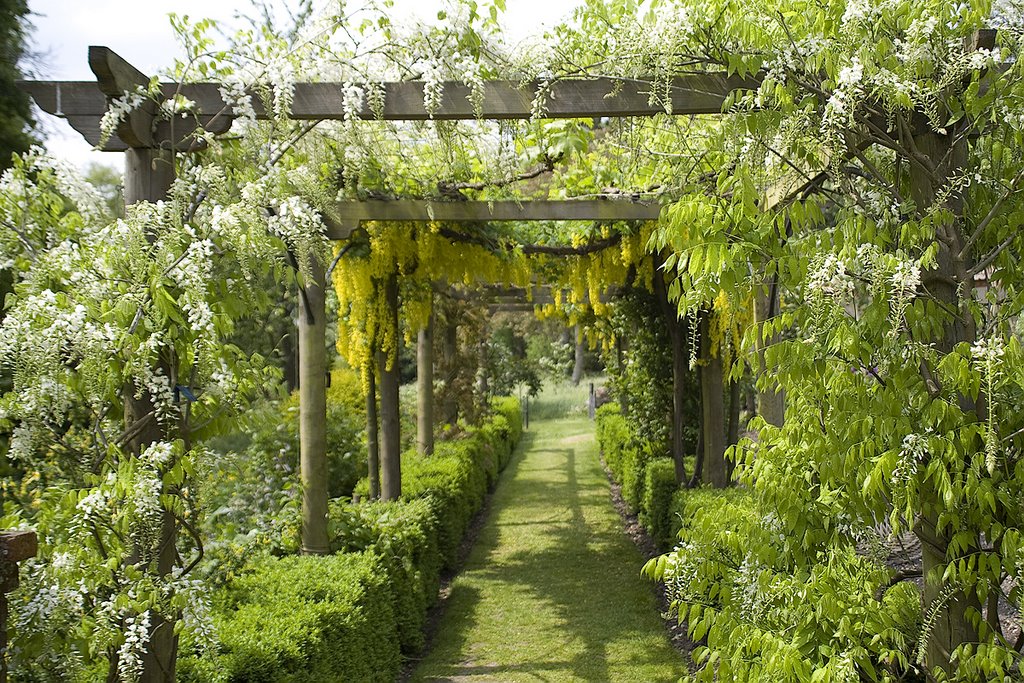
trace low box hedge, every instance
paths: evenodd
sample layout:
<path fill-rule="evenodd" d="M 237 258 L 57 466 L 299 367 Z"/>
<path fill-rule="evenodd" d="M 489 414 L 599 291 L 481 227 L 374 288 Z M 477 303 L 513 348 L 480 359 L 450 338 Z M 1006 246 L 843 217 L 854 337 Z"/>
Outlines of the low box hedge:
<path fill-rule="evenodd" d="M 494 414 L 477 427 L 467 428 L 457 440 L 439 442 L 432 456 L 403 455 L 403 496 L 399 501 L 354 504 L 343 498 L 332 502 L 330 509 L 331 556 L 260 557 L 249 564 L 217 595 L 214 612 L 219 638 L 218 651 L 199 655 L 192 644 L 183 641 L 177 679 L 188 682 L 237 683 L 347 681 L 392 681 L 400 671 L 402 653 L 413 654 L 423 647 L 426 612 L 435 601 L 442 567 L 453 567 L 462 537 L 510 457 L 522 431 L 517 399 L 495 399 Z"/>

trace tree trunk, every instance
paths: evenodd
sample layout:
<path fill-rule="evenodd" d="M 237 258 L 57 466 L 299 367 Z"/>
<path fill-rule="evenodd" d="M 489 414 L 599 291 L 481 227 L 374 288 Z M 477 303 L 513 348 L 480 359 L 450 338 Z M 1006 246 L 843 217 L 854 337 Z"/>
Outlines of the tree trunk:
<path fill-rule="evenodd" d="M 571 379 L 574 386 L 578 386 L 584 374 L 585 354 L 585 349 L 583 337 L 583 331 L 581 325 L 576 325 L 575 330 L 574 365 Z"/>
<path fill-rule="evenodd" d="M 417 343 L 417 397 L 418 401 L 417 424 L 417 449 L 420 455 L 431 455 L 434 450 L 433 424 L 434 420 L 433 371 L 433 314 L 431 314 L 426 326 L 418 332 Z"/>
<path fill-rule="evenodd" d="M 298 333 L 299 339 L 299 423 L 300 445 L 300 477 L 302 488 L 302 518 L 301 549 L 304 554 L 326 554 L 329 550 L 327 523 L 328 508 L 326 418 L 326 311 L 323 267 L 314 256 L 311 260 L 309 277 L 305 280 L 304 295 L 299 297 Z"/>
<path fill-rule="evenodd" d="M 124 195 L 126 206 L 144 201 L 153 202 L 165 200 L 175 177 L 174 158 L 170 151 L 147 149 L 130 149 L 125 152 Z M 150 617 L 151 624 L 148 644 L 142 656 L 143 670 L 139 680 L 143 683 L 173 683 L 176 676 L 176 656 L 178 640 L 174 632 L 174 621 L 154 612 Z M 162 511 L 161 529 L 156 560 L 156 572 L 160 577 L 170 574 L 176 563 L 177 522 L 170 512 Z M 143 392 L 139 399 L 135 398 L 136 389 L 135 385 L 126 385 L 124 393 L 124 416 L 126 426 L 131 426 L 151 415 L 153 405 L 149 393 Z M 137 457 L 148 445 L 166 438 L 163 428 L 154 420 L 126 445 L 128 450 Z M 165 360 L 161 365 L 165 377 L 173 377 L 169 363 Z M 116 656 L 111 665 L 116 673 Z M 151 242 L 156 236 L 149 235 Z M 129 561 L 138 561 L 136 556 Z"/>
<path fill-rule="evenodd" d="M 765 340 L 759 332 L 756 344 L 758 385 L 765 387 L 757 391 L 757 412 L 767 423 L 780 427 L 784 424 L 785 402 L 784 391 L 772 380 L 773 370 L 767 368 L 765 360 L 765 348 L 779 342 L 779 334 L 774 334 Z M 756 294 L 755 299 L 755 324 L 760 329 L 764 322 L 779 314 L 779 299 L 777 277 L 772 277 L 767 292 Z"/>
<path fill-rule="evenodd" d="M 381 494 L 380 480 L 379 446 L 378 439 L 379 431 L 378 427 L 376 379 L 375 361 L 371 360 L 367 365 L 366 369 L 368 385 L 366 400 L 367 442 L 369 494 L 371 499 L 379 499 Z"/>
<path fill-rule="evenodd" d="M 401 496 L 401 456 L 399 405 L 399 393 L 400 379 L 396 348 L 392 357 L 382 351 L 378 353 L 378 370 L 380 375 L 381 427 L 381 499 L 385 501 L 396 500 Z M 398 344 L 399 337 L 398 320 L 398 285 L 396 275 L 390 275 L 384 284 L 383 293 L 386 304 L 387 318 L 381 322 L 382 329 L 388 330 L 387 334 Z"/>
<path fill-rule="evenodd" d="M 724 454 L 725 446 L 725 426 L 723 384 L 723 370 L 721 353 L 715 354 L 711 348 L 710 321 L 712 313 L 708 311 L 700 316 L 700 346 L 703 363 L 701 375 L 702 417 L 702 428 L 704 447 L 703 481 L 715 488 L 725 488 L 728 483 Z"/>

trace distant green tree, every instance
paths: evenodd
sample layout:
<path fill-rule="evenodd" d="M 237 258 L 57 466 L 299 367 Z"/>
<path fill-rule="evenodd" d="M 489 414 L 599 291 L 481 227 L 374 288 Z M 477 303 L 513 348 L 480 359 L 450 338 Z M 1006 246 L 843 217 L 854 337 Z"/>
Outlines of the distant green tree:
<path fill-rule="evenodd" d="M 29 9 L 26 0 L 0 0 L 0 170 L 10 167 L 12 154 L 25 152 L 38 141 L 33 134 L 34 122 L 28 96 L 17 87 L 16 82 L 22 75 L 19 64 L 26 51 L 26 34 L 31 25 L 28 19 Z"/>

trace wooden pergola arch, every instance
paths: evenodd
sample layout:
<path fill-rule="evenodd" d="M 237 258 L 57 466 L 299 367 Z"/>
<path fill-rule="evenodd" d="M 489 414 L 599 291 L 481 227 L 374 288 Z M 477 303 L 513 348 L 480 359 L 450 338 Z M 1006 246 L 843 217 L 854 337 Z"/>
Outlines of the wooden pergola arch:
<path fill-rule="evenodd" d="M 179 94 L 196 103 L 187 119 L 160 120 L 155 102 L 148 101 L 130 113 L 108 140 L 101 139 L 100 122 L 111 101 L 150 83 L 150 78 L 106 47 L 89 47 L 88 60 L 97 81 L 21 81 L 20 85 L 46 113 L 63 118 L 89 142 L 103 150 L 125 152 L 125 204 L 165 199 L 174 177 L 174 153 L 192 150 L 191 134 L 200 127 L 215 134 L 227 132 L 235 116 L 215 83 L 161 83 L 159 91 L 165 99 Z M 532 104 L 538 88 L 544 88 L 548 104 L 544 118 L 650 117 L 670 111 L 675 115 L 718 114 L 734 91 L 757 89 L 760 79 L 719 73 L 702 73 L 678 77 L 657 87 L 670 101 L 651 97 L 652 81 L 604 78 L 554 81 L 546 84 L 499 81 L 485 82 L 483 106 L 475 112 L 466 84 L 445 82 L 440 106 L 431 114 L 424 109 L 421 82 L 384 82 L 384 105 L 379 117 L 365 105 L 360 118 L 405 121 L 427 120 L 528 119 L 534 114 Z M 340 202 L 327 226 L 330 240 L 346 240 L 362 221 L 436 221 L 448 223 L 512 221 L 655 221 L 661 212 L 659 204 L 628 199 L 582 199 L 578 200 L 512 202 L 451 202 L 416 200 Z M 327 553 L 325 302 L 324 275 L 322 269 L 307 281 L 298 316 L 302 503 L 302 548 L 307 553 Z M 296 83 L 290 117 L 299 120 L 340 120 L 344 118 L 342 83 Z M 382 424 L 385 498 L 400 494 L 397 419 Z M 397 404 L 397 372 L 394 377 L 381 376 L 381 400 Z M 257 119 L 270 119 L 258 96 L 252 98 Z"/>

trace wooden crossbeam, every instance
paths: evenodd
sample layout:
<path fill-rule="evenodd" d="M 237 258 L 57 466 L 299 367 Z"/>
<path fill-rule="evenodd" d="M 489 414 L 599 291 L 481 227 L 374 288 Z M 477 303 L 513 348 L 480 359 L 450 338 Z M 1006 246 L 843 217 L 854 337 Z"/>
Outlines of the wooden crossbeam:
<path fill-rule="evenodd" d="M 641 79 L 618 79 L 558 80 L 549 84 L 503 80 L 485 82 L 483 102 L 479 118 L 469 98 L 470 88 L 462 83 L 446 81 L 438 108 L 431 117 L 424 106 L 423 81 L 381 83 L 385 97 L 380 119 L 389 120 L 470 120 L 478 118 L 492 120 L 529 119 L 532 115 L 534 98 L 541 87 L 545 90 L 546 118 L 589 118 L 657 115 L 666 111 L 664 97 L 669 98 L 673 114 L 719 114 L 728 96 L 736 90 L 757 89 L 761 79 L 709 73 L 675 77 L 668 86 Z M 90 63 L 100 82 L 78 81 L 19 81 L 19 85 L 45 112 L 63 117 L 92 144 L 99 144 L 99 121 L 107 109 L 107 100 L 124 92 L 110 83 L 135 85 L 144 75 L 108 48 L 97 46 L 89 47 Z M 114 138 L 104 149 L 112 151 L 142 145 L 179 145 L 198 125 L 215 132 L 227 131 L 235 115 L 223 100 L 218 83 L 163 83 L 160 90 L 165 98 L 179 93 L 196 104 L 190 116 L 170 122 L 160 122 L 152 133 L 152 140 Z M 339 120 L 344 118 L 343 83 L 296 83 L 290 117 L 299 120 Z M 252 100 L 257 118 L 269 117 L 260 97 L 253 92 Z M 358 117 L 369 120 L 379 118 L 365 101 Z"/>
<path fill-rule="evenodd" d="M 542 221 L 580 220 L 589 221 L 638 221 L 657 220 L 660 214 L 660 204 L 620 200 L 585 199 L 581 200 L 489 201 L 444 202 L 423 200 L 377 200 L 338 202 L 332 216 L 325 217 L 328 237 L 333 240 L 347 239 L 362 221 L 465 222 Z"/>

